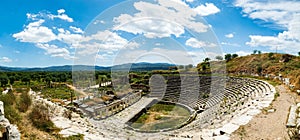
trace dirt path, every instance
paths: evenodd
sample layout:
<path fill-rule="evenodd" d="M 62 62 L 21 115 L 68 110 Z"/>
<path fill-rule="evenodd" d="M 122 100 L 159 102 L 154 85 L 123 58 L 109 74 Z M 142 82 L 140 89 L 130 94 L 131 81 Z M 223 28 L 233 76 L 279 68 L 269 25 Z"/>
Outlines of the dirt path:
<path fill-rule="evenodd" d="M 290 105 L 295 104 L 297 96 L 296 94 L 292 93 L 288 90 L 282 85 L 276 87 L 280 95 L 277 99 L 273 102 L 271 107 L 277 110 L 273 113 L 267 113 L 265 112 L 261 113 L 253 118 L 247 125 L 243 126 L 240 127 L 237 131 L 232 134 L 231 139 L 236 140 L 282 140 L 289 139 L 288 137 L 287 130 L 285 126 L 289 110 Z"/>
<path fill-rule="evenodd" d="M 82 91 L 77 89 L 77 88 L 72 85 L 66 84 L 69 88 L 81 94 L 82 95 L 84 96 L 82 97 L 89 96 L 84 92 Z"/>

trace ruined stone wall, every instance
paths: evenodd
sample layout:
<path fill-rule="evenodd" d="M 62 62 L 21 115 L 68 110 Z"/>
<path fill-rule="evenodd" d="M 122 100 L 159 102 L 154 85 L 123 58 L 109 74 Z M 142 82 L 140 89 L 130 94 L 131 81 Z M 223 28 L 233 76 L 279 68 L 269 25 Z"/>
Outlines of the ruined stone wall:
<path fill-rule="evenodd" d="M 0 140 L 2 136 L 2 139 L 15 140 L 20 140 L 20 133 L 16 125 L 10 124 L 9 120 L 6 117 L 5 119 L 4 112 L 4 105 L 2 101 L 0 101 L 0 127 L 3 128 L 1 133 L 0 138 Z"/>

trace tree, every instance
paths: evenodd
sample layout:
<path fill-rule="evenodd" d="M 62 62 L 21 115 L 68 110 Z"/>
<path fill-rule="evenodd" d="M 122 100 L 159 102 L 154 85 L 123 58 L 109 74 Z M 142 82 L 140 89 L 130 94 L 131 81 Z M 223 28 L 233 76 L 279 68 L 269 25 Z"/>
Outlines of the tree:
<path fill-rule="evenodd" d="M 14 76 L 9 76 L 9 79 L 8 77 L 10 85 L 13 85 L 16 79 Z"/>
<path fill-rule="evenodd" d="M 46 84 L 50 89 L 51 87 L 51 78 L 47 76 L 44 80 L 46 83 Z"/>
<path fill-rule="evenodd" d="M 258 54 L 261 54 L 261 51 L 258 51 Z"/>
<path fill-rule="evenodd" d="M 28 85 L 30 85 L 30 76 L 28 75 L 24 75 L 22 79 L 20 80 L 23 82 L 27 84 Z"/>
<path fill-rule="evenodd" d="M 263 68 L 260 66 L 258 66 L 257 68 L 257 72 L 260 76 L 261 75 Z"/>
<path fill-rule="evenodd" d="M 217 56 L 214 58 L 220 61 L 223 60 L 223 57 L 221 56 Z"/>
<path fill-rule="evenodd" d="M 178 70 L 177 66 L 171 66 L 170 65 L 169 70 Z"/>
<path fill-rule="evenodd" d="M 67 80 L 67 75 L 66 77 L 65 73 L 61 73 L 60 75 L 59 73 L 58 79 L 59 77 L 59 82 L 66 82 Z"/>
<path fill-rule="evenodd" d="M 284 54 L 284 56 L 283 54 L 281 59 L 283 59 L 280 61 L 287 63 L 285 62 L 290 62 L 288 61 L 292 60 L 293 56 L 288 54 Z"/>
<path fill-rule="evenodd" d="M 257 50 L 255 50 L 254 49 L 253 54 L 256 54 L 257 52 Z"/>
<path fill-rule="evenodd" d="M 0 78 L 1 87 L 3 87 L 7 85 L 9 80 L 8 81 L 8 77 L 5 75 L 1 75 Z"/>
<path fill-rule="evenodd" d="M 202 61 L 207 62 L 211 61 L 210 60 L 210 58 L 206 58 Z"/>
<path fill-rule="evenodd" d="M 272 60 L 273 58 L 274 53 L 270 52 L 268 55 L 269 60 Z"/>
<path fill-rule="evenodd" d="M 180 69 L 184 69 L 184 66 L 183 65 L 179 65 L 178 68 Z"/>
<path fill-rule="evenodd" d="M 232 54 L 232 59 L 236 58 L 237 56 L 238 58 L 238 54 Z"/>
<path fill-rule="evenodd" d="M 299 57 L 300 56 L 300 52 L 298 52 Z"/>
<path fill-rule="evenodd" d="M 189 69 L 194 67 L 192 66 L 194 65 L 190 64 L 186 66 L 189 68 Z"/>
<path fill-rule="evenodd" d="M 231 54 L 226 54 L 225 57 L 225 59 L 227 62 L 231 60 L 232 57 Z"/>
<path fill-rule="evenodd" d="M 206 64 L 202 63 L 201 67 L 203 72 L 204 71 L 207 69 Z"/>

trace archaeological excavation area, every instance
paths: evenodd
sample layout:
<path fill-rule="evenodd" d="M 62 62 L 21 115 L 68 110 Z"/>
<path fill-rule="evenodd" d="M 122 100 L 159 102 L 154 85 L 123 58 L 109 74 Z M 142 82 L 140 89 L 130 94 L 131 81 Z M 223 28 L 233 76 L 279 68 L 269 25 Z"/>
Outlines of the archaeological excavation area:
<path fill-rule="evenodd" d="M 238 129 L 240 125 L 244 125 L 248 123 L 252 117 L 260 113 L 261 109 L 269 106 L 274 98 L 275 88 L 266 82 L 259 80 L 248 78 L 217 76 L 202 76 L 191 74 L 179 75 L 173 74 L 155 75 L 149 78 L 148 94 L 142 94 L 142 90 L 136 90 L 127 94 L 122 98 L 117 99 L 107 104 L 94 104 L 90 106 L 81 102 L 79 105 L 85 114 L 90 118 L 90 122 L 102 133 L 103 138 L 111 139 L 115 138 L 126 139 L 151 138 L 155 139 L 162 138 L 184 139 L 197 138 L 201 138 L 205 139 L 212 138 L 228 139 L 231 133 Z"/>

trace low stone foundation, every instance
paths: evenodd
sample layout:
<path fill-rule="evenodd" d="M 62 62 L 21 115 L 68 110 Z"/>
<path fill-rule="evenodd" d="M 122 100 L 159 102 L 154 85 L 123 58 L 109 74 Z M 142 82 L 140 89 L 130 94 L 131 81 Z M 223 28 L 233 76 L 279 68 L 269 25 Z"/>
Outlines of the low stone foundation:
<path fill-rule="evenodd" d="M 15 140 L 20 140 L 20 133 L 16 125 L 10 124 L 9 120 L 5 118 L 4 113 L 4 105 L 2 101 L 0 101 L 0 130 L 1 128 L 0 133 L 0 139 Z"/>

